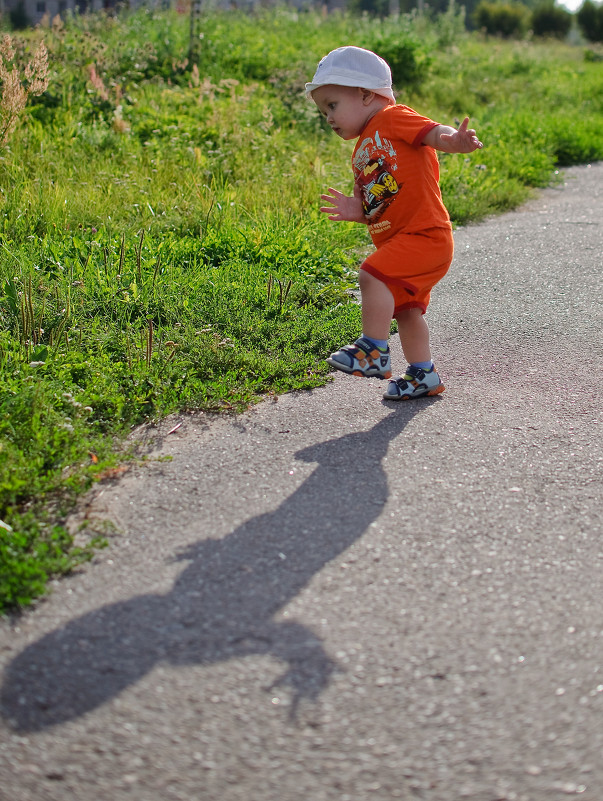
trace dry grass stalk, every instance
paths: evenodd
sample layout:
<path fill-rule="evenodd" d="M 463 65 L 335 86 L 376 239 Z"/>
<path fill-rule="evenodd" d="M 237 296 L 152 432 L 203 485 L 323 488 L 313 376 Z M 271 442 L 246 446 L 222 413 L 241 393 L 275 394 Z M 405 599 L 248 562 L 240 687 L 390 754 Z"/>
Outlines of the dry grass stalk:
<path fill-rule="evenodd" d="M 97 72 L 94 64 L 89 65 L 89 80 L 100 99 L 105 102 L 109 101 L 109 93 L 101 77 Z"/>
<path fill-rule="evenodd" d="M 10 35 L 6 34 L 0 44 L 0 146 L 6 145 L 10 135 L 14 129 L 29 97 L 41 95 L 47 89 L 49 81 L 48 62 L 48 53 L 43 40 L 39 45 L 32 58 L 25 67 L 22 75 L 18 65 L 14 63 L 16 59 L 16 51 Z"/>

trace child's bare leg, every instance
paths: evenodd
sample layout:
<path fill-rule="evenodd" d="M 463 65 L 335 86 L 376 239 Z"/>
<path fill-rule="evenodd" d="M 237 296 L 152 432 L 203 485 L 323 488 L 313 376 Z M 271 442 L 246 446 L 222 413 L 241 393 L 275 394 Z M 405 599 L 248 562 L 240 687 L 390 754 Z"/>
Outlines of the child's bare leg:
<path fill-rule="evenodd" d="M 337 369 L 352 375 L 367 377 L 391 378 L 391 356 L 387 345 L 394 308 L 394 297 L 385 284 L 365 271 L 361 269 L 359 280 L 362 296 L 362 313 L 363 335 L 352 344 L 344 347 L 328 356 L 327 362 Z"/>
<path fill-rule="evenodd" d="M 362 298 L 362 315 L 363 335 L 374 340 L 388 340 L 391 322 L 394 310 L 394 299 L 390 290 L 383 282 L 364 270 L 360 270 L 359 282 Z"/>
<path fill-rule="evenodd" d="M 429 328 L 421 309 L 415 307 L 404 310 L 396 316 L 401 344 L 404 355 L 409 364 L 423 363 L 431 361 L 430 341 Z"/>
<path fill-rule="evenodd" d="M 417 308 L 410 308 L 396 315 L 403 352 L 409 365 L 406 372 L 402 377 L 391 380 L 383 397 L 388 400 L 399 401 L 437 395 L 444 391 L 445 387 L 436 371 L 431 358 L 429 339 L 429 330 L 421 310 Z"/>

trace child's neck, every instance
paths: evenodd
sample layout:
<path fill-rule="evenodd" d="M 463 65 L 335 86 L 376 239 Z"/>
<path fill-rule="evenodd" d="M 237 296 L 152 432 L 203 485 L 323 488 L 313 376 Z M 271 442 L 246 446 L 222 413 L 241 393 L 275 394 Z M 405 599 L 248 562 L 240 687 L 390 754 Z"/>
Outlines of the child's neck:
<path fill-rule="evenodd" d="M 376 94 L 367 109 L 368 114 L 365 122 L 363 130 L 367 127 L 370 121 L 381 111 L 392 104 L 387 98 Z"/>

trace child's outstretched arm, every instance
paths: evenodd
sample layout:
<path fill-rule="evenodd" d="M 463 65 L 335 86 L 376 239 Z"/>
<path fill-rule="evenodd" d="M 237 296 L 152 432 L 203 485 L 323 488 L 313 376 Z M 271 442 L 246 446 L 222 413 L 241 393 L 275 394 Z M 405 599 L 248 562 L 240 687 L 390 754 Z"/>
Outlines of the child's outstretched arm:
<path fill-rule="evenodd" d="M 330 206 L 321 207 L 320 211 L 328 214 L 330 220 L 339 221 L 346 221 L 368 223 L 364 213 L 360 187 L 355 183 L 353 196 L 347 196 L 335 189 L 329 187 L 328 194 L 321 195 L 321 200 L 333 204 Z"/>
<path fill-rule="evenodd" d="M 483 144 L 478 138 L 474 129 L 468 129 L 469 118 L 467 116 L 460 125 L 457 130 L 449 126 L 439 125 L 431 129 L 425 137 L 423 143 L 443 152 L 456 153 L 469 153 L 482 148 Z"/>

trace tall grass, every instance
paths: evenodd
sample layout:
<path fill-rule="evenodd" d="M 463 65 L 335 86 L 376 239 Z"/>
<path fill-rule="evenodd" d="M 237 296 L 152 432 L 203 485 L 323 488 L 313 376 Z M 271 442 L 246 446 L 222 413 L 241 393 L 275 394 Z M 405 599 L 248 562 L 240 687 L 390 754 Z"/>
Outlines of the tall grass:
<path fill-rule="evenodd" d="M 328 185 L 351 188 L 350 145 L 332 136 L 302 91 L 323 53 L 345 42 L 383 51 L 393 64 L 400 100 L 447 124 L 468 113 L 486 148 L 470 157 L 442 155 L 442 188 L 453 219 L 458 225 L 519 204 L 534 187 L 548 184 L 559 166 L 603 157 L 603 79 L 598 62 L 585 60 L 582 50 L 559 44 L 485 42 L 464 32 L 461 19 L 451 13 L 431 22 L 409 16 L 370 24 L 356 17 L 277 10 L 253 14 L 213 12 L 203 20 L 198 64 L 188 63 L 188 20 L 176 13 L 140 11 L 117 17 L 77 16 L 15 39 L 16 59 L 26 61 L 44 39 L 49 55 L 49 84 L 44 94 L 30 102 L 0 157 L 0 609 L 23 605 L 42 592 L 49 576 L 69 570 L 98 546 L 94 531 L 77 550 L 63 523 L 76 495 L 115 464 L 124 435 L 139 423 L 180 409 L 239 410 L 267 393 L 317 386 L 328 378 L 323 355 L 358 333 L 359 309 L 349 298 L 358 254 L 369 242 L 362 226 L 331 224 L 318 210 L 320 192 Z"/>

